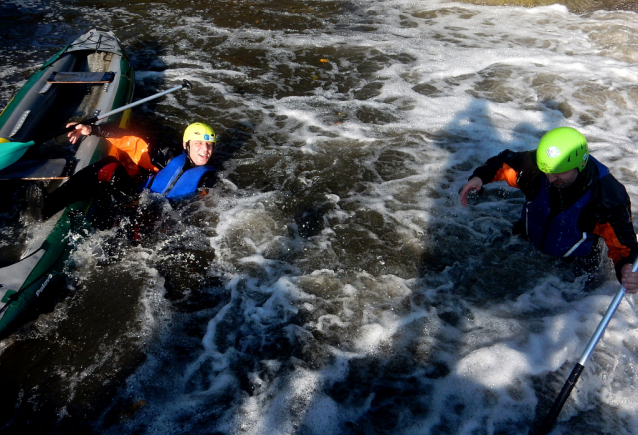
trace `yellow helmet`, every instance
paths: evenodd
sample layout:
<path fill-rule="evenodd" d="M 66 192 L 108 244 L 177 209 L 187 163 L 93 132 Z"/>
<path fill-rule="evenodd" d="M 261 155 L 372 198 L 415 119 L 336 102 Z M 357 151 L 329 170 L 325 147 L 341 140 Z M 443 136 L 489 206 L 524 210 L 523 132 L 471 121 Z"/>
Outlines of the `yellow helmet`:
<path fill-rule="evenodd" d="M 215 133 L 211 127 L 207 125 L 202 123 L 197 122 L 192 124 L 191 124 L 185 129 L 183 137 L 183 141 L 187 142 L 191 140 L 197 140 L 211 142 L 216 143 L 216 138 Z"/>

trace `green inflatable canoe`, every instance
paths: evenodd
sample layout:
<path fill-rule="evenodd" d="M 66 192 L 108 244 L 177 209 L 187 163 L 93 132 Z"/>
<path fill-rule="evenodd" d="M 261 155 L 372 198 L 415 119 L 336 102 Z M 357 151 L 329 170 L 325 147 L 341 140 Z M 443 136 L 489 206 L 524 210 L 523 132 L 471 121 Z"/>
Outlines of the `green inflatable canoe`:
<path fill-rule="evenodd" d="M 19 159 L 0 171 L 0 227 L 3 233 L 0 242 L 0 338 L 5 337 L 34 316 L 39 300 L 62 287 L 52 285 L 62 274 L 71 251 L 78 225 L 84 225 L 83 216 L 91 203 L 76 203 L 43 222 L 38 222 L 30 218 L 29 202 L 26 198 L 30 183 L 39 183 L 50 192 L 58 187 L 72 174 L 108 155 L 110 146 L 103 138 L 89 136 L 72 146 L 63 133 L 54 139 L 33 145 L 22 151 Z M 135 85 L 134 72 L 119 40 L 111 31 L 93 29 L 82 35 L 61 50 L 39 68 L 0 114 L 0 153 L 9 153 L 9 145 L 28 141 L 47 133 L 63 131 L 68 122 L 79 121 L 112 111 L 131 102 Z M 126 127 L 130 109 L 101 120 L 97 123 L 117 122 Z"/>

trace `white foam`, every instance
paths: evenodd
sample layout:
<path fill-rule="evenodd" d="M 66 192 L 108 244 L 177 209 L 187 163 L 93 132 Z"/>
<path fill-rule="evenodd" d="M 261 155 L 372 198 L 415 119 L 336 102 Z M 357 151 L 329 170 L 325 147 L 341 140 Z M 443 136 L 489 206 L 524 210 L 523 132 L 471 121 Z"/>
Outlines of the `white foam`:
<path fill-rule="evenodd" d="M 582 293 L 583 281 L 569 276 L 561 265 L 538 254 L 524 241 L 502 235 L 519 216 L 522 199 L 513 188 L 490 184 L 486 195 L 465 209 L 458 202 L 458 191 L 475 167 L 503 149 L 531 150 L 543 132 L 559 125 L 574 126 L 589 138 L 592 154 L 608 165 L 634 198 L 638 193 L 635 141 L 638 20 L 636 14 L 603 12 L 579 16 L 558 5 L 537 8 L 489 7 L 437 1 L 358 1 L 338 19 L 324 21 L 326 28 L 291 31 L 255 27 L 233 31 L 218 27 L 189 12 L 173 27 L 160 29 L 168 35 L 165 73 L 139 71 L 137 79 L 185 77 L 198 85 L 187 98 L 174 96 L 163 105 L 191 116 L 208 117 L 220 133 L 241 122 L 254 127 L 221 168 L 221 181 L 200 212 L 216 219 L 205 239 L 216 253 L 209 274 L 222 277 L 228 297 L 208 322 L 198 357 L 171 367 L 177 373 L 169 386 L 180 393 L 165 395 L 138 423 L 164 433 L 220 397 L 224 388 L 233 389 L 233 401 L 209 427 L 229 433 L 342 433 L 347 423 L 366 432 L 381 431 L 384 410 L 399 415 L 388 433 L 474 433 L 479 426 L 491 433 L 523 433 L 530 427 L 541 393 L 535 382 L 576 362 L 618 285 L 610 272 L 589 294 Z M 599 422 L 610 433 L 638 432 L 635 397 L 638 313 L 623 302 L 563 414 L 565 419 L 593 407 L 612 423 Z M 238 47 L 257 56 L 235 65 L 227 59 Z M 148 391 L 141 381 L 130 380 L 135 393 Z M 254 387 L 250 394 L 236 386 L 243 382 Z M 204 40 L 222 36 L 213 48 Z M 270 350 L 276 336 L 281 354 Z M 161 371 L 150 363 L 139 371 Z"/>

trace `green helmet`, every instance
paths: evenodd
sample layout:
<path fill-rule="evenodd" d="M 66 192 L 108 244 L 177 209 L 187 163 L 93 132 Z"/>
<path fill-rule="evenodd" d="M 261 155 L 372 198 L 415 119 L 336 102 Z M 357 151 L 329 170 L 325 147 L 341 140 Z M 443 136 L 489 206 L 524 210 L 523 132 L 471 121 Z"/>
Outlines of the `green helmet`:
<path fill-rule="evenodd" d="M 581 133 L 574 129 L 569 127 L 558 127 L 547 132 L 541 139 L 538 146 L 536 155 L 537 165 L 542 172 L 549 174 L 562 173 L 570 170 L 576 168 L 581 172 L 586 165 L 589 157 L 587 142 L 585 138 Z"/>

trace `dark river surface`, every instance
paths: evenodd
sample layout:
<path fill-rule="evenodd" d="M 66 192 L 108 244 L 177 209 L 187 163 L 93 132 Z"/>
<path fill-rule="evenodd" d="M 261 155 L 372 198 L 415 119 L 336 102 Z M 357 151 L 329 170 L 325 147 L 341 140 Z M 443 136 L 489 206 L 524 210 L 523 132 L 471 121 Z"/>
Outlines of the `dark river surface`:
<path fill-rule="evenodd" d="M 189 80 L 194 89 L 175 93 L 134 109 L 134 128 L 152 132 L 159 143 L 179 143 L 184 127 L 195 120 L 212 124 L 219 138 L 213 162 L 221 178 L 212 193 L 179 207 L 164 203 L 155 230 L 136 245 L 117 239 L 117 229 L 69 235 L 75 247 L 57 300 L 36 319 L 0 343 L 0 434 L 528 434 L 544 415 L 580 355 L 619 285 L 609 264 L 593 284 L 509 233 L 524 200 L 518 191 L 496 183 L 464 209 L 457 193 L 475 166 L 504 149 L 533 149 L 544 131 L 560 125 L 576 127 L 588 138 L 593 155 L 609 166 L 634 199 L 638 197 L 638 18 L 635 1 L 575 0 L 556 6 L 544 1 L 454 3 L 443 1 L 315 1 L 271 0 L 164 1 L 4 0 L 0 5 L 0 106 L 4 107 L 41 63 L 81 33 L 96 27 L 113 30 L 125 46 L 136 71 L 136 100 Z M 631 295 L 621 304 L 559 418 L 554 434 L 638 434 L 638 316 Z"/>

